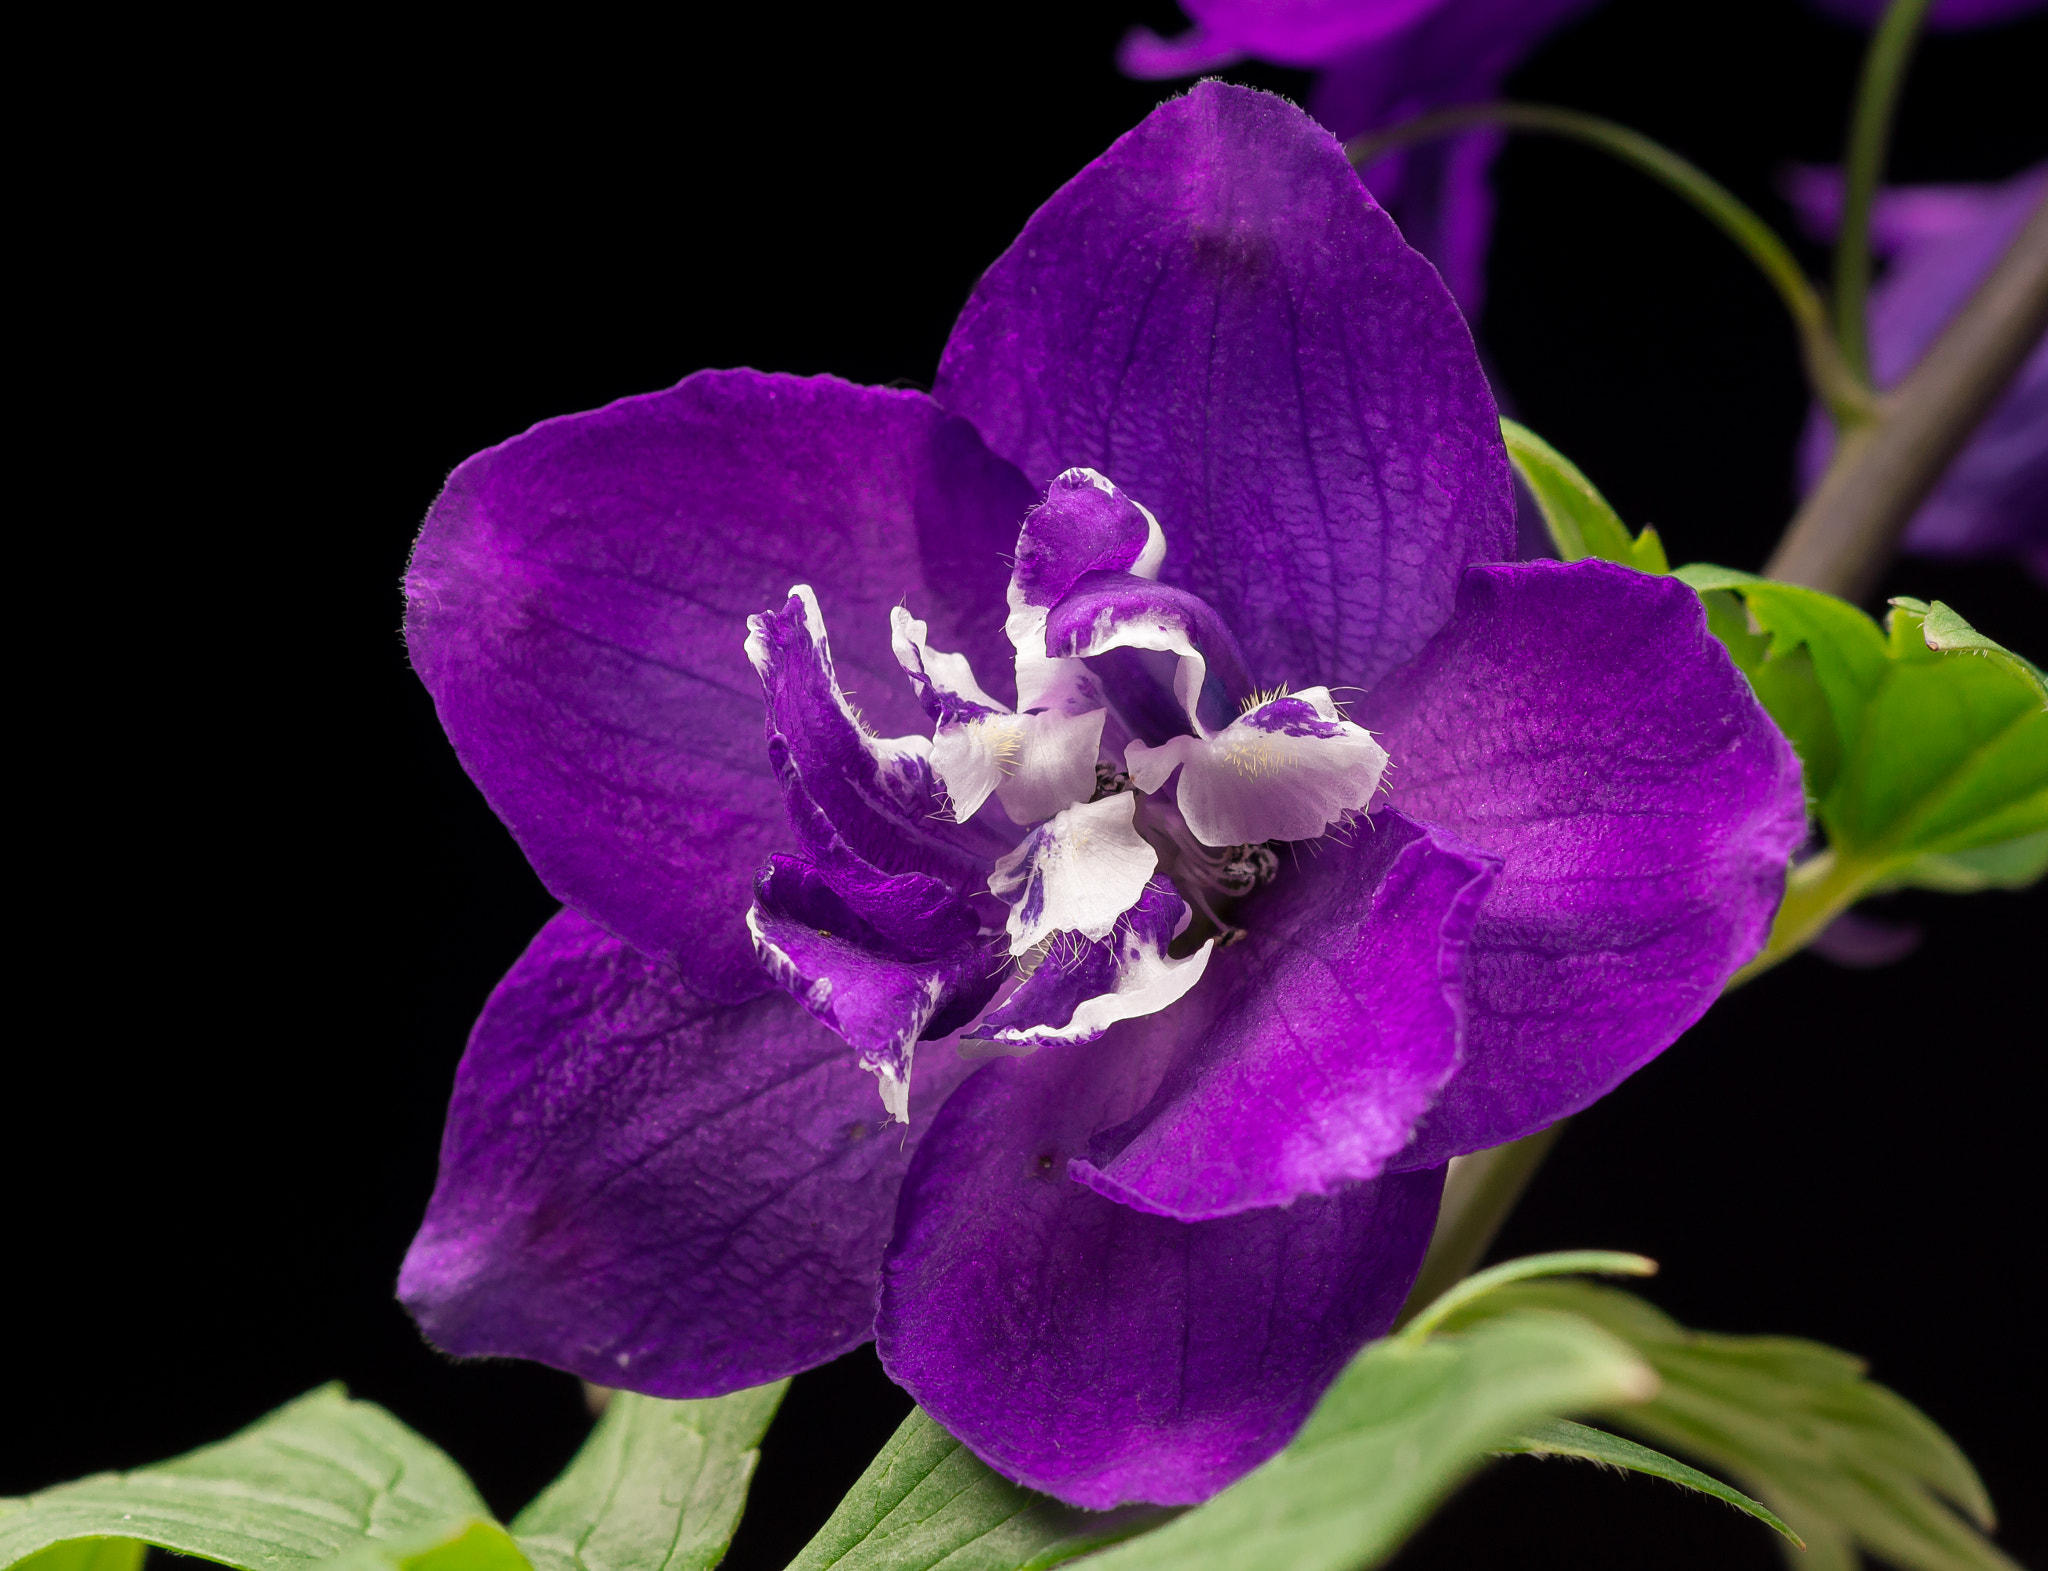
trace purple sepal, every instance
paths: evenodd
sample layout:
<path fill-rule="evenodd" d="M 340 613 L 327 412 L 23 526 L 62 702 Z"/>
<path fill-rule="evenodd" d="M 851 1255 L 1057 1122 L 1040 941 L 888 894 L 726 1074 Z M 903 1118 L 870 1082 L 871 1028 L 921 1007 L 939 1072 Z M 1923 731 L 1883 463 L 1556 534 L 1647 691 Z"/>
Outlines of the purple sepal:
<path fill-rule="evenodd" d="M 1099 1004 L 1095 1012 L 1083 1009 L 1090 1002 L 1109 999 L 1150 972 L 1169 971 L 1174 963 L 1164 960 L 1169 944 L 1188 924 L 1192 911 L 1167 879 L 1153 877 L 1135 904 L 1119 917 L 1109 937 L 1091 942 L 1072 932 L 1061 934 L 1028 979 L 962 1039 L 994 1041 L 1029 1049 L 1057 1041 L 1083 1042 L 1095 1040 L 1117 1019 L 1129 1018 L 1133 1010 L 1115 1013 L 1098 1025 L 1090 1016 L 1106 1013 Z M 1148 1012 L 1165 1005 L 1147 1000 Z M 1075 1025 L 1077 1010 L 1084 1016 L 1080 1027 Z"/>
<path fill-rule="evenodd" d="M 1412 656 L 1449 615 L 1464 564 L 1512 557 L 1515 504 L 1496 409 L 1464 322 L 1440 280 L 1365 193 L 1332 136 L 1279 97 L 1209 81 L 1157 110 L 1054 195 L 977 285 L 942 358 L 935 397 L 972 420 L 993 448 L 1041 483 L 1078 462 L 1109 476 L 1159 516 L 1172 541 L 1160 577 L 1203 598 L 1237 634 L 1257 684 L 1371 683 Z"/>
<path fill-rule="evenodd" d="M 757 879 L 750 923 L 758 953 L 771 974 L 812 1016 L 838 1033 L 858 1053 L 860 1065 L 899 1085 L 907 1081 L 914 1042 L 947 1035 L 972 1021 L 993 995 L 1006 962 L 999 948 L 982 939 L 974 914 L 942 885 L 924 875 L 904 874 L 842 893 L 845 882 L 800 859 L 776 854 Z"/>
<path fill-rule="evenodd" d="M 1394 804 L 1502 858 L 1503 870 L 1475 925 L 1465 961 L 1465 1061 L 1393 1166 L 1423 1168 L 1530 1133 L 1588 1105 L 1665 1048 L 1711 1004 L 1730 975 L 1761 948 L 1782 893 L 1788 860 L 1807 835 L 1798 761 L 1706 625 L 1699 597 L 1679 581 L 1593 560 L 1469 568 L 1455 617 L 1418 660 L 1354 707 L 1395 760 L 1386 777 Z"/>
<path fill-rule="evenodd" d="M 1411 1286 L 1436 1218 L 1441 1172 L 1405 1173 L 1221 1220 L 1185 1224 L 1115 1204 L 1068 1178 L 1067 1166 L 1099 1128 L 1120 1124 L 1151 1099 L 1175 1047 L 1173 1013 L 1120 1024 L 1096 1043 L 988 1063 L 944 1107 L 911 1164 L 885 1269 L 877 1336 L 885 1368 L 944 1426 L 1002 1474 L 1084 1508 L 1105 1509 L 1125 1502 L 1192 1503 L 1206 1498 L 1284 1446 L 1333 1377 L 1364 1342 L 1387 1329 Z"/>
<path fill-rule="evenodd" d="M 1191 1222 L 1333 1193 L 1349 1181 L 1374 1177 L 1409 1141 L 1413 1127 L 1460 1062 L 1463 953 L 1500 863 L 1447 833 L 1383 807 L 1345 841 L 1332 838 L 1237 910 L 1248 936 L 1214 959 L 1202 990 L 1176 1011 L 1176 1050 L 1157 1092 L 1131 1119 L 1096 1133 L 1069 1171 L 1099 1193 L 1138 1209 Z"/>
<path fill-rule="evenodd" d="M 836 1357 L 871 1337 L 879 1271 L 902 1175 L 937 1106 L 965 1072 L 950 1050 L 918 1064 L 916 1118 L 906 1134 L 886 1131 L 871 1078 L 852 1066 L 844 1044 L 778 991 L 734 1007 L 711 1004 L 577 914 L 565 911 L 551 920 L 485 1004 L 455 1079 L 433 1199 L 401 1272 L 398 1294 L 433 1343 L 453 1355 L 532 1358 L 598 1383 L 670 1398 L 707 1397 L 781 1378 Z"/>
<path fill-rule="evenodd" d="M 1040 607 L 1054 606 L 1083 574 L 1098 571 L 1157 573 L 1164 537 L 1152 516 L 1107 478 L 1076 467 L 1052 477 L 1043 500 L 1024 517 L 1016 542 L 1012 582 L 1013 595 L 1023 604 Z"/>
<path fill-rule="evenodd" d="M 731 1003 L 767 988 L 743 924 L 755 872 L 788 835 L 762 752 L 758 686 L 741 649 L 745 619 L 805 580 L 827 586 L 842 629 L 836 662 L 885 734 L 922 728 L 919 710 L 890 650 L 889 610 L 908 593 L 932 622 L 934 638 L 996 671 L 1010 656 L 1000 625 L 1007 551 L 1034 492 L 1009 465 L 991 456 L 971 427 L 922 395 L 743 371 L 698 373 L 674 389 L 545 423 L 460 465 L 429 514 L 407 574 L 407 645 L 461 760 L 553 893 L 647 954 L 671 959 L 686 985 Z"/>

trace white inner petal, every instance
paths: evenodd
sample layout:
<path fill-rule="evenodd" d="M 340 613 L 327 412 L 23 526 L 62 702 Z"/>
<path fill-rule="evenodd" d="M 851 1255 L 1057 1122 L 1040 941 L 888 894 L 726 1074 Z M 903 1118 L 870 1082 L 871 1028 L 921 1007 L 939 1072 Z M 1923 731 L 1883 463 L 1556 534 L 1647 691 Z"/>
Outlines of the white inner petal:
<path fill-rule="evenodd" d="M 1118 1021 L 1141 1017 L 1163 1010 L 1186 994 L 1202 977 L 1216 944 L 1213 938 L 1188 957 L 1174 959 L 1133 939 L 1131 960 L 1121 969 L 1116 990 L 1081 1002 L 1066 1027 L 1040 1029 L 1032 1034 L 1043 1043 L 1094 1036 Z"/>
<path fill-rule="evenodd" d="M 926 675 L 937 689 L 973 704 L 995 711 L 1004 711 L 1008 708 L 981 689 L 965 655 L 932 649 L 928 643 L 928 624 L 914 617 L 904 606 L 896 606 L 891 611 L 892 647 L 900 666 L 908 673 Z"/>
<path fill-rule="evenodd" d="M 1010 818 L 1019 825 L 1035 824 L 1092 795 L 1105 713 L 1096 680 L 1079 661 L 1038 658 L 1030 673 L 1055 689 L 1049 694 L 1033 693 L 1033 705 L 1050 704 L 1038 712 L 1014 713 L 980 688 L 965 656 L 931 649 L 927 641 L 927 625 L 899 606 L 892 611 L 892 645 L 905 672 L 925 677 L 937 691 L 989 712 L 939 725 L 928 755 L 933 769 L 945 787 L 956 818 L 965 822 L 995 793 Z M 1026 662 L 1019 656 L 1019 681 L 1027 680 Z M 1036 610 L 1041 645 L 1044 613 Z"/>
<path fill-rule="evenodd" d="M 1137 797 L 1127 792 L 1067 808 L 1032 832 L 1023 843 L 996 864 L 990 879 L 991 892 L 1012 905 L 1007 927 L 1012 955 L 1021 955 L 1055 932 L 1074 931 L 1092 940 L 1106 937 L 1122 914 L 1136 904 L 1157 866 L 1157 853 L 1133 828 Z"/>
<path fill-rule="evenodd" d="M 996 790 L 1006 813 L 1018 825 L 1029 825 L 1051 817 L 1072 804 L 1083 801 L 1093 793 L 1106 710 L 1099 708 L 1075 716 L 1055 710 L 1012 717 L 1017 730 L 1017 746 Z"/>
<path fill-rule="evenodd" d="M 1276 703 L 1307 702 L 1331 736 L 1291 735 L 1255 723 L 1273 710 L 1273 702 L 1254 709 L 1212 738 L 1176 737 L 1157 749 L 1135 741 L 1125 751 L 1126 766 L 1140 791 L 1159 790 L 1176 766 L 1182 770 L 1176 796 L 1180 812 L 1197 839 L 1214 847 L 1316 838 L 1347 813 L 1366 809 L 1377 787 L 1388 756 L 1367 731 L 1343 718 L 1324 687 L 1302 691 Z"/>

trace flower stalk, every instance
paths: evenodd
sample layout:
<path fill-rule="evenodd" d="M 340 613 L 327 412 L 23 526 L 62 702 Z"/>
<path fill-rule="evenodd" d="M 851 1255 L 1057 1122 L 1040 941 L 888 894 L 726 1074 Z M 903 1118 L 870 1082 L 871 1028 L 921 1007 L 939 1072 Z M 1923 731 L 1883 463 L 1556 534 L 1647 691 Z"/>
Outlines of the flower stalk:
<path fill-rule="evenodd" d="M 1795 327 L 1809 384 L 1828 409 L 1839 429 L 1846 431 L 1869 421 L 1876 413 L 1876 399 L 1866 379 L 1845 360 L 1832 333 L 1825 303 L 1783 241 L 1758 215 L 1718 181 L 1670 149 L 1614 121 L 1551 105 L 1492 102 L 1459 106 L 1420 117 L 1387 130 L 1354 138 L 1346 146 L 1347 157 L 1360 170 L 1392 151 L 1483 125 L 1562 137 L 1594 146 L 1646 173 L 1689 202 L 1741 248 L 1777 292 Z"/>
<path fill-rule="evenodd" d="M 1898 386 L 1880 397 L 1875 421 L 1843 434 L 1827 473 L 1799 511 L 1765 568 L 1765 575 L 1860 602 L 1874 589 L 1897 541 L 1925 497 L 2010 382 L 2048 324 L 2048 202 L 2041 204 L 1980 288 Z"/>
<path fill-rule="evenodd" d="M 1853 374 L 1867 383 L 1871 374 L 1866 301 L 1871 271 L 1870 225 L 1875 196 L 1886 160 L 1899 97 L 1931 0 L 1892 0 L 1866 53 L 1848 133 L 1843 214 L 1834 267 L 1836 329 L 1842 357 Z"/>

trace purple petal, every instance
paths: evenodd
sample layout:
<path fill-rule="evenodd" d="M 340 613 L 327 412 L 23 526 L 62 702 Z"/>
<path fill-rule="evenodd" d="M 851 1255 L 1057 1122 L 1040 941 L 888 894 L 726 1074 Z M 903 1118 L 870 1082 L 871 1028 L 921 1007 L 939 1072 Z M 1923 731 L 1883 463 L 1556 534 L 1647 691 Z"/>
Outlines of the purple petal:
<path fill-rule="evenodd" d="M 1156 573 L 1165 542 L 1153 516 L 1108 478 L 1077 467 L 1053 477 L 1044 500 L 1024 518 L 1016 543 L 1011 593 L 1023 606 L 1050 607 L 1067 594 L 1076 580 L 1091 572 L 1132 573 L 1149 580 Z"/>
<path fill-rule="evenodd" d="M 1107 937 L 1092 942 L 1075 932 L 1064 933 L 1021 986 L 962 1039 L 998 1042 L 1020 1052 L 1055 1043 L 1093 1041 L 1118 1021 L 1156 1013 L 1181 998 L 1201 979 L 1213 951 L 1207 945 L 1182 959 L 1167 958 L 1168 945 L 1188 926 L 1193 912 L 1167 879 L 1153 877 L 1134 905 L 1122 914 Z"/>
<path fill-rule="evenodd" d="M 2000 204 L 2000 187 L 1980 184 L 1932 184 L 1880 189 L 1875 195 L 1870 218 L 1870 246 L 1875 257 L 1888 258 L 1905 249 L 1970 231 Z M 1840 168 L 1793 164 L 1785 172 L 1779 186 L 1810 238 L 1832 245 L 1839 229 L 1845 197 L 1845 181 Z"/>
<path fill-rule="evenodd" d="M 853 1066 L 844 1044 L 778 992 L 734 1007 L 706 1004 L 646 959 L 572 912 L 558 914 L 486 1003 L 456 1077 L 434 1197 L 400 1274 L 399 1295 L 435 1344 L 456 1355 L 533 1358 L 599 1383 L 670 1397 L 706 1397 L 780 1378 L 831 1359 L 871 1337 L 880 1262 L 901 1178 L 933 1112 L 964 1071 L 951 1049 L 930 1053 L 917 1078 L 918 1118 L 906 1135 L 883 1133 L 872 1080 Z"/>
<path fill-rule="evenodd" d="M 1710 1005 L 1729 976 L 1762 946 L 1781 894 L 1788 858 L 1806 836 L 1798 762 L 1706 625 L 1699 598 L 1681 583 L 1598 561 L 1471 568 L 1455 618 L 1416 662 L 1354 708 L 1392 756 L 1387 776 L 1394 804 L 1504 858 L 1503 872 L 1473 931 L 1465 969 L 1465 1062 L 1396 1165 L 1422 1168 L 1529 1133 L 1589 1104 L 1666 1047 Z"/>
<path fill-rule="evenodd" d="M 2026 15 L 2042 8 L 2043 0 L 1937 0 L 1926 22 L 1928 29 L 1959 31 L 1994 25 Z M 1812 0 L 1816 7 L 1842 20 L 1865 26 L 1875 26 L 1885 11 L 1888 0 Z"/>
<path fill-rule="evenodd" d="M 1447 0 L 1183 0 L 1182 9 L 1197 25 L 1188 33 L 1167 41 L 1146 28 L 1134 29 L 1119 49 L 1119 64 L 1129 75 L 1153 79 L 1199 74 L 1248 56 L 1292 67 L 1318 67 L 1350 50 L 1371 43 L 1445 7 Z"/>
<path fill-rule="evenodd" d="M 2024 362 L 2012 384 L 1917 512 L 1902 542 L 1907 550 L 1934 556 L 2014 555 L 2029 559 L 2048 553 L 2048 338 Z M 1955 188 L 1940 188 L 1948 226 L 1901 243 L 1891 268 L 1870 295 L 1870 334 L 1874 376 L 1881 387 L 1892 387 L 1915 365 L 1992 268 L 2048 191 L 2048 164 L 1994 187 L 1982 188 L 1973 210 L 1966 212 Z M 1817 405 L 1810 416 L 1800 453 L 1801 478 L 1808 488 L 1817 483 L 1833 451 L 1833 429 Z"/>
<path fill-rule="evenodd" d="M 1077 1505 L 1099 1509 L 1131 1501 L 1182 1503 L 1204 1499 L 1282 1447 L 1352 1353 L 1390 1324 L 1412 1282 L 1436 1218 L 1440 1173 L 1405 1174 L 1220 1220 L 1186 1224 L 1112 1203 L 1065 1176 L 1096 1129 L 1122 1122 L 1150 1099 L 1173 1049 L 1171 1014 L 1119 1025 L 1089 1046 L 1059 1046 L 987 1065 L 944 1107 L 911 1166 L 885 1271 L 878 1335 L 885 1368 L 944 1426 L 1003 1474 Z"/>
<path fill-rule="evenodd" d="M 1444 832 L 1383 808 L 1347 843 L 1329 840 L 1237 911 L 1249 935 L 1213 961 L 1200 997 L 1177 1012 L 1177 1052 L 1157 1092 L 1132 1119 L 1099 1132 L 1071 1166 L 1075 1176 L 1101 1193 L 1135 1208 L 1191 1222 L 1333 1193 L 1349 1181 L 1372 1178 L 1409 1142 L 1414 1125 L 1459 1063 L 1464 949 L 1500 864 Z"/>
<path fill-rule="evenodd" d="M 1924 934 L 1917 924 L 1886 921 L 1853 909 L 1841 913 L 1807 945 L 1811 951 L 1845 968 L 1866 969 L 1891 965 L 1917 950 Z"/>
<path fill-rule="evenodd" d="M 1513 554 L 1514 503 L 1495 407 L 1464 324 L 1440 281 L 1366 196 L 1333 138 L 1282 99 L 1212 81 L 1161 107 L 1054 196 L 977 286 L 942 359 L 936 397 L 973 420 L 993 447 L 1041 483 L 1075 464 L 1102 472 L 1157 514 L 1171 543 L 1161 578 L 1201 597 L 1237 632 L 1257 683 L 1371 682 L 1412 655 L 1449 614 L 1462 566 Z"/>
<path fill-rule="evenodd" d="M 745 619 L 809 581 L 834 609 L 840 672 L 885 734 L 921 729 L 917 706 L 890 653 L 889 608 L 908 594 L 948 646 L 994 662 L 1008 654 L 999 632 L 1007 552 L 1032 491 L 961 422 L 919 395 L 744 371 L 696 374 L 675 389 L 546 423 L 461 465 L 429 515 L 408 574 L 410 652 L 461 759 L 554 894 L 646 953 L 672 959 L 686 982 L 706 996 L 734 1003 L 767 987 L 742 923 L 754 871 L 788 836 L 761 744 L 760 688 L 742 653 Z"/>
<path fill-rule="evenodd" d="M 974 1021 L 995 991 L 1005 964 L 1000 949 L 982 940 L 974 913 L 943 885 L 923 875 L 873 876 L 864 888 L 848 889 L 845 881 L 801 860 L 776 854 L 758 878 L 749 924 L 759 956 L 771 975 L 818 1021 L 835 1031 L 856 1051 L 860 1065 L 880 1077 L 883 1106 L 897 1119 L 904 1119 L 913 1050 L 918 1040 L 943 1037 Z"/>

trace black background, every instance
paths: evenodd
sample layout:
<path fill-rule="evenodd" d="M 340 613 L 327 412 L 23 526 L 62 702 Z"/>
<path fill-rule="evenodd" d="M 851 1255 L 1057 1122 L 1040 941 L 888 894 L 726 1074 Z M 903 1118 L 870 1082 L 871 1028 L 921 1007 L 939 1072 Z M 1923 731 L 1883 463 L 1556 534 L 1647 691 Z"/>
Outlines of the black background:
<path fill-rule="evenodd" d="M 38 108 L 23 133 L 16 338 L 53 351 L 17 423 L 14 630 L 21 918 L 0 1172 L 6 1221 L 0 1494 L 153 1459 L 217 1437 L 335 1376 L 447 1447 L 509 1515 L 569 1458 L 588 1424 L 574 1381 L 531 1365 L 457 1365 L 426 1348 L 390 1296 L 397 1265 L 429 1193 L 442 1106 L 470 1017 L 553 905 L 455 763 L 403 658 L 397 582 L 416 523 L 454 463 L 536 421 L 726 364 L 926 383 L 965 293 L 1038 202 L 1170 90 L 1118 77 L 1110 52 L 1129 21 L 1178 28 L 1170 6 L 1129 4 L 936 13 L 927 25 L 754 6 L 716 29 L 599 12 L 470 30 L 333 15 L 246 25 L 162 20 L 50 39 L 16 67 Z M 1666 1262 L 1650 1296 L 1694 1325 L 1804 1334 L 1858 1351 L 1966 1446 L 2007 1517 L 2002 1541 L 2024 1562 L 2048 1556 L 2038 1437 L 2043 894 L 1894 900 L 1927 939 L 1904 964 L 1856 974 L 1806 956 L 1737 996 L 1572 1128 L 1498 1246 L 1639 1248 Z M 1523 141 L 1505 155 L 1486 338 L 1525 418 L 1578 460 L 1629 518 L 1658 523 L 1675 557 L 1757 566 L 1787 514 L 1803 391 L 1775 299 L 1715 232 L 1642 179 L 1572 147 Z M 1861 39 L 1782 0 L 1618 0 L 1537 55 L 1510 89 L 1614 115 L 1678 147 L 1784 225 L 1772 178 L 1786 160 L 1833 161 Z M 1663 1486 L 1554 1463 L 1497 1467 L 1447 1507 L 1403 1566 L 1768 1567 L 1775 1552 L 1756 1525 Z M 1894 167 L 1901 179 L 1999 178 L 2048 153 L 2048 18 L 1929 43 L 1908 89 Z M 777 1568 L 802 1543 L 908 1406 L 866 1352 L 799 1379 L 771 1437 L 731 1566 Z M 2048 658 L 2048 595 L 2012 567 L 1904 564 L 1884 591 L 1942 598 L 2037 660 Z M 1306 77 L 1257 67 L 1232 75 L 1300 97 Z"/>

